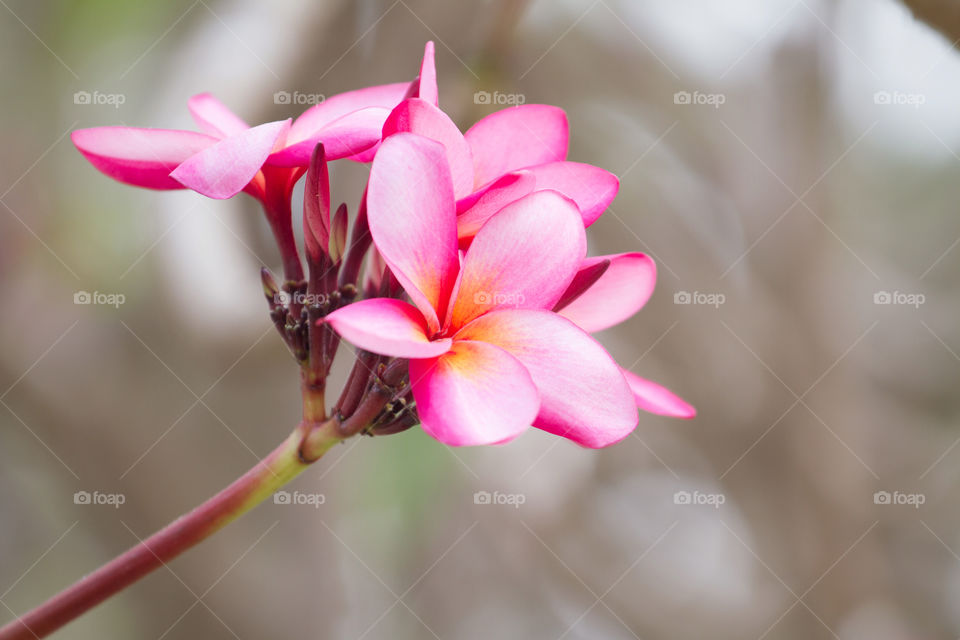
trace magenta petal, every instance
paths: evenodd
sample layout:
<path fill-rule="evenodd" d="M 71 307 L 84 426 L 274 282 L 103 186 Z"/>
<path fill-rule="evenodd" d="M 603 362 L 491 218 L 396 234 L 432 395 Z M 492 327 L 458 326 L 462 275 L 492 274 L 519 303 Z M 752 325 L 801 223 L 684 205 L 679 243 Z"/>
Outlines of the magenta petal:
<path fill-rule="evenodd" d="M 100 127 L 73 131 L 71 139 L 80 152 L 101 172 L 119 181 L 136 186 L 157 189 L 182 189 L 183 185 L 169 177 L 170 172 L 191 156 L 216 143 L 217 139 L 207 135 L 189 131 L 119 127 Z"/>
<path fill-rule="evenodd" d="M 473 164 L 469 146 L 457 127 L 449 117 L 437 107 L 422 99 L 414 98 L 401 102 L 391 113 L 384 124 L 382 136 L 384 139 L 398 132 L 409 132 L 424 136 L 443 144 L 449 162 L 455 197 L 459 198 L 469 194 L 473 189 Z"/>
<path fill-rule="evenodd" d="M 305 140 L 294 137 L 292 133 L 287 136 L 286 146 L 270 156 L 269 163 L 276 166 L 289 167 L 304 167 L 308 165 L 311 154 L 318 143 L 324 143 L 327 160 L 334 160 L 353 156 L 368 149 L 380 141 L 383 124 L 389 114 L 389 110 L 379 107 L 371 107 L 352 112 L 336 120 L 313 132 Z"/>
<path fill-rule="evenodd" d="M 456 232 L 456 220 L 451 178 L 444 147 L 435 141 L 411 133 L 400 133 L 385 139 L 373 163 L 368 184 L 367 201 L 369 225 L 374 242 L 397 279 L 423 314 L 432 330 L 438 330 L 442 312 L 446 308 L 459 268 Z"/>
<path fill-rule="evenodd" d="M 517 359 L 498 347 L 481 342 L 455 341 L 450 351 L 436 359 L 410 360 L 409 373 L 414 397 L 423 428 L 428 434 L 447 445 L 462 446 L 494 444 L 510 440 L 528 428 L 538 414 L 539 396 L 530 374 Z"/>
<path fill-rule="evenodd" d="M 224 139 L 192 156 L 176 168 L 170 175 L 183 185 L 211 198 L 220 199 L 229 198 L 243 190 L 259 171 L 279 140 L 284 136 L 290 124 L 289 120 L 263 124 Z"/>
<path fill-rule="evenodd" d="M 327 315 L 324 320 L 333 327 L 339 335 L 356 346 L 371 352 L 389 356 L 407 358 L 432 358 L 446 353 L 453 342 L 449 339 L 430 341 L 427 335 L 427 326 L 421 313 L 413 306 L 403 301 L 386 298 L 373 298 L 352 303 Z"/>
<path fill-rule="evenodd" d="M 496 309 L 552 309 L 572 280 L 586 252 L 586 237 L 579 213 L 573 202 L 552 191 L 538 191 L 509 204 L 489 219 L 478 232 L 464 257 L 459 289 L 447 322 L 454 331 L 476 317 Z"/>
<path fill-rule="evenodd" d="M 601 168 L 586 164 L 566 161 L 562 162 L 553 162 L 525 169 L 535 177 L 537 190 L 550 189 L 557 191 L 575 201 L 581 212 L 584 226 L 588 226 L 596 221 L 616 196 L 619 189 L 619 179 L 611 173 Z"/>
<path fill-rule="evenodd" d="M 435 50 L 433 41 L 428 41 L 425 46 L 425 49 L 419 75 L 415 81 L 416 87 L 413 93 L 413 97 L 417 97 L 435 106 L 438 105 L 438 90 L 435 63 Z"/>
<path fill-rule="evenodd" d="M 223 138 L 238 134 L 251 127 L 237 116 L 227 107 L 210 93 L 202 93 L 191 97 L 188 102 L 188 108 L 192 116 L 202 131 L 218 138 Z"/>
<path fill-rule="evenodd" d="M 638 423 L 638 413 L 634 397 L 620 368 L 598 342 L 569 321 L 549 311 L 516 310 L 499 310 L 477 318 L 454 336 L 454 340 L 474 340 L 487 342 L 499 346 L 517 358 L 529 372 L 540 393 L 541 408 L 534 426 L 592 448 L 608 446 L 626 437 Z"/>
<path fill-rule="evenodd" d="M 568 125 L 565 113 L 555 106 L 531 104 L 507 108 L 489 115 L 477 122 L 466 132 L 465 137 L 471 148 L 474 161 L 476 187 L 480 187 L 508 172 L 536 165 L 565 160 L 568 144 Z"/>
<path fill-rule="evenodd" d="M 642 253 L 624 253 L 612 255 L 591 257 L 583 262 L 582 268 L 587 268 L 604 260 L 610 260 L 610 265 L 599 279 L 581 295 L 559 311 L 560 315 L 568 318 L 589 333 L 600 331 L 620 323 L 633 315 L 646 304 L 654 290 L 656 279 L 656 265 L 650 257 Z"/>
<path fill-rule="evenodd" d="M 623 370 L 623 374 L 635 397 L 636 402 L 640 409 L 652 413 L 672 417 L 688 419 L 696 417 L 696 411 L 694 407 L 668 389 L 656 383 L 638 376 L 627 370 Z"/>
<path fill-rule="evenodd" d="M 458 201 L 457 205 L 458 215 L 458 238 L 463 239 L 468 239 L 473 237 L 487 220 L 507 205 L 534 191 L 536 184 L 536 180 L 533 175 L 523 170 L 507 174 L 492 183 L 487 187 Z"/>

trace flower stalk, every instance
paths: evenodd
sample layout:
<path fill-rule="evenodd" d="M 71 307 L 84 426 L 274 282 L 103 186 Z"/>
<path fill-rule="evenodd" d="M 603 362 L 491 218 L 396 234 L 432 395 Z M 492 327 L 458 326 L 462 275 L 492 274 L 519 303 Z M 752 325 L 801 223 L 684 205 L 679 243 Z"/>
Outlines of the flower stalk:
<path fill-rule="evenodd" d="M 335 444 L 343 439 L 338 433 L 336 421 L 331 420 L 312 427 L 302 424 L 279 446 L 249 471 L 226 488 L 196 508 L 72 585 L 43 604 L 0 629 L 0 640 L 32 640 L 44 637 L 204 540 L 260 503 L 307 468 Z M 310 436 L 310 461 L 304 460 L 300 454 L 301 444 L 308 432 Z"/>

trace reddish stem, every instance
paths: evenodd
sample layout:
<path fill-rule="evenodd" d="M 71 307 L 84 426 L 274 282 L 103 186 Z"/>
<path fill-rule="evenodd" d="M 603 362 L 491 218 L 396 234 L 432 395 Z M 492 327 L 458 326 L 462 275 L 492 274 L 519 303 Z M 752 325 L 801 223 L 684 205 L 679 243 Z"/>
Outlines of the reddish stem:
<path fill-rule="evenodd" d="M 261 502 L 310 465 L 299 456 L 299 448 L 304 436 L 303 428 L 298 428 L 288 439 L 253 468 L 222 491 L 201 505 L 66 589 L 43 604 L 0 629 L 0 640 L 35 640 L 46 636 L 205 539 Z M 332 434 L 336 426 L 333 422 L 314 428 L 312 442 L 315 459 L 341 438 Z"/>

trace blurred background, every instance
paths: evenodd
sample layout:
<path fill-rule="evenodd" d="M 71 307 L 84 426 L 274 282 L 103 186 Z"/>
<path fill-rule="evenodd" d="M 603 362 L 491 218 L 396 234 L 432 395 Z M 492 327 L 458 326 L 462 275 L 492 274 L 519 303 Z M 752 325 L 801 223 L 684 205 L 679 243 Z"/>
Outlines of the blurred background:
<path fill-rule="evenodd" d="M 642 313 L 599 337 L 624 366 L 673 388 L 700 410 L 688 423 L 644 414 L 636 433 L 614 448 L 592 452 L 533 430 L 507 446 L 453 450 L 416 431 L 341 445 L 289 487 L 323 504 L 268 504 L 58 633 L 57 638 L 393 638 L 934 639 L 960 636 L 960 427 L 960 291 L 960 58 L 950 42 L 896 0 L 460 1 L 401 0 L 244 2 L 185 0 L 147 2 L 2 0 L 0 8 L 0 137 L 0 605 L 0 623 L 30 608 L 225 486 L 283 439 L 299 418 L 297 370 L 269 323 L 257 276 L 260 265 L 280 266 L 266 225 L 252 200 L 211 201 L 190 192 L 150 192 L 121 185 L 95 172 L 69 143 L 70 130 L 105 124 L 191 129 L 186 100 L 210 90 L 251 123 L 295 116 L 313 100 L 359 86 L 412 79 L 427 39 L 436 41 L 441 105 L 463 128 L 510 100 L 561 105 L 572 129 L 570 159 L 606 167 L 621 178 L 621 194 L 589 234 L 593 254 L 646 250 L 660 266 L 657 291 Z M 356 206 L 367 168 L 338 162 L 333 172 L 334 198 Z M 75 305 L 80 291 L 123 295 L 123 304 Z M 122 496 L 122 504 L 77 504 L 77 492 Z M 347 363 L 343 355 L 332 384 L 338 389 Z"/>

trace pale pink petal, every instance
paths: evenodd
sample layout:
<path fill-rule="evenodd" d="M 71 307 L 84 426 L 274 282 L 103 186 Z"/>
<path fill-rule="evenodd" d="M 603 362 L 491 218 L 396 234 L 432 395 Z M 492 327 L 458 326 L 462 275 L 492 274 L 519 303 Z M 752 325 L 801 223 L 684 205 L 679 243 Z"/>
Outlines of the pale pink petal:
<path fill-rule="evenodd" d="M 289 128 L 290 120 L 263 124 L 224 139 L 189 158 L 169 174 L 183 185 L 211 198 L 220 199 L 229 198 L 243 190 L 259 171 L 277 143 Z"/>
<path fill-rule="evenodd" d="M 477 122 L 466 132 L 465 137 L 471 148 L 474 161 L 476 187 L 481 187 L 508 172 L 536 165 L 565 160 L 568 144 L 568 126 L 565 112 L 554 106 L 532 104 L 506 108 L 489 115 Z"/>
<path fill-rule="evenodd" d="M 169 176 L 170 172 L 191 156 L 216 143 L 217 139 L 208 135 L 189 131 L 122 127 L 100 127 L 73 131 L 71 139 L 80 152 L 101 172 L 119 181 L 136 186 L 157 189 L 180 189 L 184 186 Z"/>
<path fill-rule="evenodd" d="M 457 127 L 443 111 L 423 99 L 411 98 L 400 103 L 391 113 L 384 124 L 382 134 L 384 139 L 398 132 L 409 132 L 424 136 L 443 144 L 445 148 L 453 183 L 455 197 L 459 198 L 469 194 L 473 189 L 473 164 L 469 146 Z"/>
<path fill-rule="evenodd" d="M 414 306 L 399 300 L 387 298 L 373 298 L 352 303 L 327 315 L 323 321 L 331 325 L 342 338 L 365 350 L 383 355 L 406 358 L 432 358 L 447 352 L 453 342 L 449 339 L 430 341 L 427 335 L 427 328 L 423 316 Z"/>
<path fill-rule="evenodd" d="M 224 138 L 243 132 L 250 127 L 219 100 L 209 93 L 202 93 L 191 97 L 188 102 L 188 108 L 192 116 L 202 131 L 210 135 L 220 138 Z"/>
<path fill-rule="evenodd" d="M 534 191 L 536 184 L 536 180 L 528 171 L 520 171 L 508 173 L 485 188 L 458 201 L 457 205 L 458 215 L 458 236 L 461 241 L 471 239 L 488 219 L 507 205 Z"/>
<path fill-rule="evenodd" d="M 324 143 L 327 160 L 334 160 L 353 156 L 380 142 L 382 127 L 389 113 L 389 109 L 378 107 L 369 107 L 349 113 L 312 132 L 310 136 L 301 140 L 288 133 L 286 140 L 286 146 L 270 156 L 269 163 L 276 166 L 287 167 L 304 167 L 308 165 L 311 154 L 318 143 Z"/>
<path fill-rule="evenodd" d="M 538 414 L 539 396 L 530 374 L 517 359 L 498 347 L 481 342 L 455 341 L 450 351 L 439 358 L 409 361 L 409 372 L 412 389 L 423 428 L 428 434 L 447 445 L 460 446 L 494 444 L 512 439 L 528 428 Z"/>
<path fill-rule="evenodd" d="M 623 370 L 623 374 L 635 397 L 636 402 L 640 409 L 652 413 L 665 416 L 689 419 L 696 416 L 695 408 L 668 389 L 656 383 L 638 376 L 627 370 Z"/>
<path fill-rule="evenodd" d="M 435 50 L 433 41 L 428 41 L 425 46 L 424 56 L 422 62 L 419 75 L 414 82 L 415 86 L 413 97 L 417 97 L 435 106 L 438 105 L 438 92 L 436 71 L 435 64 Z"/>
<path fill-rule="evenodd" d="M 356 154 L 347 157 L 347 159 L 358 163 L 367 163 L 372 162 L 380 145 L 379 139 L 374 145 Z"/>
<path fill-rule="evenodd" d="M 496 309 L 552 309 L 571 281 L 586 253 L 586 237 L 579 213 L 573 202 L 552 191 L 540 191 L 528 195 L 506 206 L 488 220 L 477 234 L 464 257 L 459 289 L 446 323 L 455 330 L 478 316 Z"/>
<path fill-rule="evenodd" d="M 367 201 L 369 224 L 373 239 L 383 258 L 415 304 L 419 307 L 432 331 L 438 330 L 442 311 L 446 309 L 459 267 L 456 233 L 456 220 L 451 178 L 444 148 L 440 143 L 415 134 L 399 133 L 388 138 L 384 141 L 373 163 L 368 184 Z"/>
<path fill-rule="evenodd" d="M 541 407 L 534 426 L 592 448 L 607 446 L 625 438 L 638 423 L 637 404 L 619 367 L 599 343 L 569 321 L 549 311 L 518 310 L 500 310 L 481 316 L 462 329 L 454 338 L 455 342 L 461 339 L 483 341 L 499 346 L 517 358 L 529 372 L 540 393 Z"/>
<path fill-rule="evenodd" d="M 410 82 L 403 82 L 365 88 L 334 95 L 304 111 L 293 123 L 289 136 L 290 144 L 313 139 L 320 130 L 346 115 L 364 109 L 375 107 L 386 110 L 383 119 L 401 101 L 405 98 Z M 378 135 L 383 121 L 382 119 L 377 130 Z"/>
<path fill-rule="evenodd" d="M 591 257 L 584 261 L 582 268 L 587 268 L 604 260 L 610 260 L 610 265 L 595 283 L 577 298 L 558 311 L 586 331 L 592 333 L 603 330 L 620 323 L 635 314 L 648 301 L 654 290 L 656 279 L 656 265 L 650 257 L 641 253 L 625 253 L 612 255 Z"/>
<path fill-rule="evenodd" d="M 595 222 L 616 196 L 619 188 L 619 180 L 615 175 L 601 168 L 586 164 L 566 161 L 562 162 L 553 162 L 525 169 L 536 178 L 536 190 L 549 189 L 557 191 L 575 201 L 581 212 L 584 226 L 588 226 Z"/>

